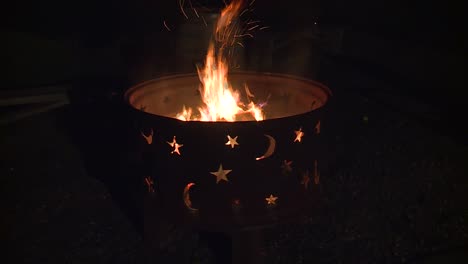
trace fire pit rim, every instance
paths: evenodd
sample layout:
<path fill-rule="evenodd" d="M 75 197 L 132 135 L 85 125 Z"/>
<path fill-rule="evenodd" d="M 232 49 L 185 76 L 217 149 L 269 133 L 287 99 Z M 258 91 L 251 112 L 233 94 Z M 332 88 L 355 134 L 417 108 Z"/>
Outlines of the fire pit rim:
<path fill-rule="evenodd" d="M 150 113 L 138 108 L 130 102 L 131 95 L 140 88 L 148 85 L 152 83 L 180 78 L 195 77 L 199 76 L 195 73 L 177 73 L 173 74 L 165 75 L 141 82 L 134 85 L 129 88 L 124 92 L 123 97 L 125 104 L 132 108 L 132 110 L 140 112 L 144 114 L 182 123 L 186 123 L 215 124 L 228 124 L 234 122 L 224 121 L 199 121 L 195 120 L 191 121 L 183 121 L 176 118 Z M 319 82 L 307 78 L 294 75 L 280 73 L 245 71 L 234 71 L 229 74 L 231 75 L 246 75 L 269 76 L 295 80 L 308 83 L 320 89 L 325 94 L 326 98 L 325 102 L 318 109 L 323 108 L 333 94 L 327 86 Z M 269 118 L 261 121 L 252 120 L 246 121 L 235 121 L 235 123 L 249 124 L 267 122 L 265 121 L 279 120 L 291 117 L 303 115 L 315 111 L 316 109 L 284 117 Z"/>

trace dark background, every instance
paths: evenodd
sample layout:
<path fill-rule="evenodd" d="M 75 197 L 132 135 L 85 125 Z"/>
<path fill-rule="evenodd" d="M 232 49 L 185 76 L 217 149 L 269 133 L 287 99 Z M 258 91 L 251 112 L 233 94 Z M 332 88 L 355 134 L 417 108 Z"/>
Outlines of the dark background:
<path fill-rule="evenodd" d="M 427 263 L 426 258 L 442 256 L 438 263 L 447 263 L 447 258 L 465 252 L 467 223 L 466 135 L 464 111 L 466 82 L 466 39 L 463 35 L 462 7 L 448 2 L 370 0 L 286 1 L 256 0 L 253 16 L 270 28 L 245 41 L 246 48 L 239 53 L 240 69 L 295 74 L 318 80 L 328 85 L 334 94 L 328 128 L 326 139 L 333 157 L 328 176 L 324 175 L 324 200 L 329 200 L 328 209 L 307 227 L 276 229 L 270 236 L 269 257 L 283 257 L 278 263 L 300 263 L 301 250 L 318 262 L 368 263 Z M 1 74 L 0 92 L 28 90 L 32 94 L 42 86 L 56 85 L 65 86 L 71 100 L 71 106 L 1 127 L 2 192 L 6 209 L 2 224 L 14 260 L 7 263 L 140 263 L 142 256 L 141 227 L 130 205 L 136 202 L 118 193 L 127 182 L 116 179 L 118 161 L 108 154 L 119 151 L 119 131 L 126 130 L 113 107 L 121 92 L 136 83 L 166 74 L 195 71 L 195 64 L 203 61 L 210 32 L 191 12 L 187 21 L 181 14 L 176 0 L 166 1 L 135 0 L 131 1 L 36 1 L 26 0 L 2 6 Z M 223 1 L 193 1 L 195 6 L 203 5 L 216 12 Z M 174 242 L 173 257 L 181 246 L 180 242 Z M 165 30 L 164 21 L 170 26 L 171 31 Z M 287 256 L 296 257 L 294 261 L 287 261 Z"/>
<path fill-rule="evenodd" d="M 258 34 L 254 41 L 247 40 L 246 58 L 240 69 L 293 73 L 314 78 L 332 85 L 336 82 L 353 82 L 353 76 L 364 75 L 379 84 L 372 88 L 361 85 L 362 92 L 390 89 L 395 93 L 414 98 L 422 102 L 434 113 L 426 115 L 434 122 L 443 122 L 452 134 L 463 135 L 458 125 L 463 111 L 466 78 L 464 73 L 466 58 L 465 45 L 466 41 L 462 34 L 461 7 L 447 1 L 375 1 L 363 0 L 299 1 L 277 2 L 257 0 L 252 17 L 260 19 L 269 29 Z M 2 89 L 18 89 L 56 83 L 81 83 L 77 93 L 89 92 L 95 95 L 111 89 L 124 89 L 129 85 L 164 74 L 176 72 L 193 72 L 195 63 L 202 61 L 210 31 L 202 29 L 200 25 L 187 29 L 182 26 L 186 21 L 180 13 L 177 1 L 151 1 L 147 0 L 127 1 L 47 1 L 16 1 L 13 5 L 2 8 L 2 22 L 3 40 L 1 45 L 2 61 Z M 216 11 L 222 1 L 194 1 L 193 5 L 201 10 L 203 6 Z M 197 34 L 187 37 L 194 28 L 204 33 L 204 38 Z M 170 33 L 163 27 L 164 20 L 174 29 Z M 190 11 L 190 22 L 200 23 Z M 194 47 L 190 49 L 179 48 L 188 46 Z"/>

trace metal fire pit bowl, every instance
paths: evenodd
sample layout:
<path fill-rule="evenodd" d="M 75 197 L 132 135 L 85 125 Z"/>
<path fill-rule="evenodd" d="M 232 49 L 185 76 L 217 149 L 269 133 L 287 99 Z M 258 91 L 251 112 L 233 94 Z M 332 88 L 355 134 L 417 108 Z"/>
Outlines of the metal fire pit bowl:
<path fill-rule="evenodd" d="M 200 83 L 197 75 L 176 75 L 155 79 L 132 87 L 125 94 L 125 99 L 140 129 L 134 132 L 136 147 L 144 157 L 143 171 L 147 174 L 142 189 L 146 192 L 145 219 L 152 219 L 162 215 L 175 223 L 190 224 L 198 228 L 219 231 L 235 230 L 255 226 L 265 226 L 282 220 L 300 216 L 309 213 L 316 202 L 319 183 L 320 156 L 321 149 L 320 136 L 321 113 L 331 94 L 330 90 L 322 84 L 309 80 L 291 76 L 277 74 L 241 73 L 230 73 L 229 80 L 233 88 L 243 93 L 245 83 L 258 101 L 269 99 L 264 109 L 266 121 L 216 122 L 181 121 L 174 118 L 182 109 L 184 105 L 197 109 L 201 102 L 198 90 Z M 226 176 L 228 181 L 220 180 L 211 172 L 218 172 L 221 163 L 224 170 L 231 170 Z M 170 144 L 175 136 L 180 148 L 180 156 Z M 226 145 L 228 137 L 237 137 L 237 146 Z M 272 156 L 258 160 L 262 156 L 274 147 Z M 267 198 L 271 195 L 277 198 L 274 204 L 268 204 Z M 304 134 L 298 141 L 296 130 Z"/>

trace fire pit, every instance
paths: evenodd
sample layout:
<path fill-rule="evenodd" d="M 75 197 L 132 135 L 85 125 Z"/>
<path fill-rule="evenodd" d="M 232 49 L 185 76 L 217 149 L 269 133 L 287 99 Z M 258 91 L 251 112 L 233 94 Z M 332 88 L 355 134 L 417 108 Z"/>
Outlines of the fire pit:
<path fill-rule="evenodd" d="M 201 229 L 227 231 L 247 227 L 266 225 L 307 213 L 315 204 L 317 187 L 320 183 L 320 138 L 321 112 L 331 93 L 328 88 L 316 82 L 291 76 L 277 74 L 239 73 L 230 73 L 230 81 L 233 87 L 242 87 L 247 83 L 251 94 L 258 98 L 267 98 L 262 109 L 265 116 L 264 120 L 226 122 L 183 121 L 176 118 L 183 106 L 195 108 L 202 101 L 198 88 L 200 82 L 197 75 L 175 75 L 152 80 L 133 87 L 126 92 L 125 97 L 140 127 L 134 134 L 138 146 L 148 161 L 146 170 L 148 174 L 144 181 L 151 202 L 144 215 L 164 215 L 176 223 L 189 224 Z"/>
<path fill-rule="evenodd" d="M 245 47 L 240 40 L 244 37 L 253 37 L 254 31 L 269 28 L 260 26 L 256 20 L 243 21 L 242 14 L 246 13 L 252 4 L 241 0 L 233 0 L 223 8 L 214 26 L 213 36 L 209 44 L 204 66 L 197 66 L 198 74 L 176 75 L 159 78 L 132 87 L 125 93 L 125 99 L 138 125 L 134 135 L 138 150 L 143 156 L 142 168 L 146 193 L 144 217 L 145 234 L 153 241 L 158 235 L 154 223 L 164 221 L 181 226 L 189 226 L 201 231 L 229 234 L 236 250 L 234 255 L 239 256 L 241 252 L 259 246 L 245 244 L 252 239 L 238 236 L 242 230 L 257 229 L 302 216 L 311 212 L 318 200 L 317 189 L 320 183 L 320 153 L 321 113 L 331 93 L 327 87 L 313 81 L 297 77 L 278 74 L 243 72 L 228 73 L 237 46 Z M 245 259 L 253 260 L 255 253 L 250 251 Z"/>

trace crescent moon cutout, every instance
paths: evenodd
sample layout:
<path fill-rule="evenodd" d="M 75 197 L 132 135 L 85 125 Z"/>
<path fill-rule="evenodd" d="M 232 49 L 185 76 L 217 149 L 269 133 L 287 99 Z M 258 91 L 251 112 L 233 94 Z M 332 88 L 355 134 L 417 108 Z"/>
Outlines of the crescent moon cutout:
<path fill-rule="evenodd" d="M 274 153 L 276 146 L 276 141 L 272 136 L 265 134 L 265 135 L 269 140 L 269 144 L 268 148 L 265 153 L 261 156 L 256 158 L 256 160 L 261 160 L 269 157 Z"/>
<path fill-rule="evenodd" d="M 190 194 L 189 192 L 191 187 L 195 185 L 195 183 L 188 183 L 184 189 L 183 194 L 183 198 L 185 205 L 189 210 L 194 211 L 198 211 L 198 209 L 192 207 L 192 203 L 190 199 Z"/>

